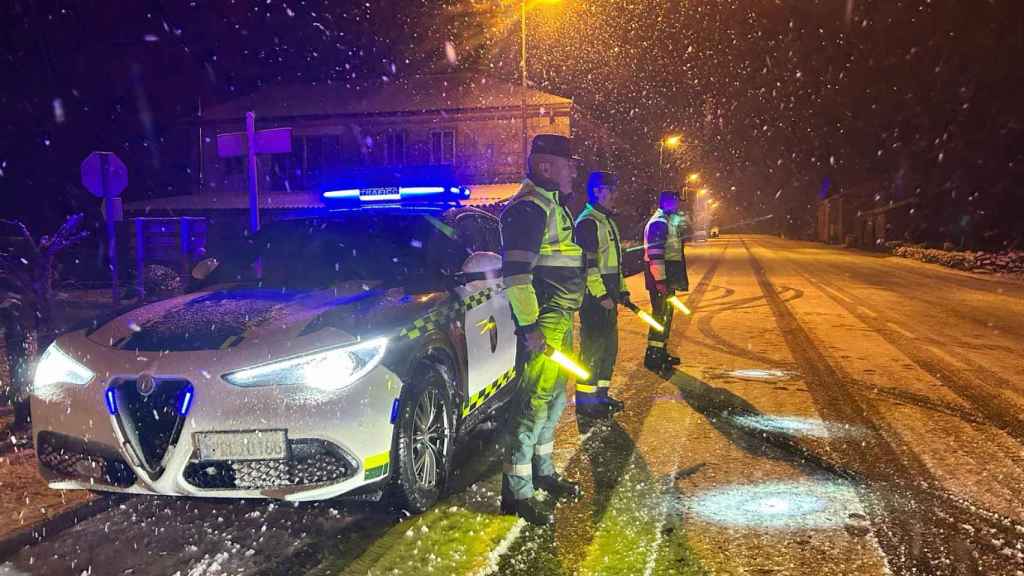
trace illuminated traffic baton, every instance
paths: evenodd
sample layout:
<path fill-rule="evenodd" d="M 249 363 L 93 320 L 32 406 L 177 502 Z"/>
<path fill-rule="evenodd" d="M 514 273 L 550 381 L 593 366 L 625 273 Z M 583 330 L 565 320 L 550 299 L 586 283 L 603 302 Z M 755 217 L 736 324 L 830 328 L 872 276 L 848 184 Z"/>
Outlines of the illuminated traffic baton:
<path fill-rule="evenodd" d="M 636 305 L 631 302 L 628 302 L 623 305 L 636 314 L 639 318 L 652 327 L 655 331 L 660 333 L 664 331 L 664 326 L 647 312 L 641 309 Z"/>
<path fill-rule="evenodd" d="M 591 375 L 588 369 L 576 363 L 574 359 L 547 344 L 544 354 L 568 372 L 574 375 L 581 381 L 586 381 L 590 379 Z"/>
<path fill-rule="evenodd" d="M 671 305 L 683 313 L 683 314 L 688 316 L 692 314 L 692 312 L 677 296 L 673 296 L 668 299 L 668 301 Z"/>

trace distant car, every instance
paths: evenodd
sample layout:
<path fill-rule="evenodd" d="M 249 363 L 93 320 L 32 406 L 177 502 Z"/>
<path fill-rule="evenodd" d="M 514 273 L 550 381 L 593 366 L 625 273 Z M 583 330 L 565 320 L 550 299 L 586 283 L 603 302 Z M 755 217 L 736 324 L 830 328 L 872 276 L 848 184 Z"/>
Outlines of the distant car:
<path fill-rule="evenodd" d="M 136 309 L 92 328 L 63 335 L 45 351 L 37 368 L 31 402 L 40 470 L 53 488 L 190 496 L 316 500 L 348 494 L 392 495 L 398 505 L 415 512 L 426 510 L 437 498 L 448 474 L 455 436 L 496 414 L 513 389 L 516 342 L 510 308 L 500 287 L 499 227 L 495 217 L 469 207 L 400 204 L 379 208 L 355 208 L 313 218 L 276 222 L 261 230 L 250 253 L 196 267 L 204 285 L 198 291 Z M 406 195 L 398 190 L 356 192 L 351 200 L 397 201 Z M 237 262 L 259 262 L 262 281 L 244 278 L 247 268 Z"/>
<path fill-rule="evenodd" d="M 715 227 L 710 228 L 708 236 L 710 237 L 708 238 L 719 238 L 719 229 L 716 225 Z"/>

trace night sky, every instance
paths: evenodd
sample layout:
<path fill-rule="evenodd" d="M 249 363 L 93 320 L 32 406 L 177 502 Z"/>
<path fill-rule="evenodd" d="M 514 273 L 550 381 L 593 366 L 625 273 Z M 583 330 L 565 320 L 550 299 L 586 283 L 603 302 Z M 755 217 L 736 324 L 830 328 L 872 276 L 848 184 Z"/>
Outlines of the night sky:
<path fill-rule="evenodd" d="M 775 1 L 563 0 L 561 4 L 534 6 L 529 17 L 530 76 L 539 87 L 571 98 L 609 128 L 625 151 L 614 167 L 635 191 L 652 184 L 660 136 L 680 132 L 687 143 L 671 172 L 699 170 L 723 205 L 725 221 L 775 213 L 774 226 L 797 232 L 813 226 L 813 204 L 823 190 L 868 192 L 883 202 L 919 196 L 922 233 L 939 242 L 964 215 L 972 217 L 979 241 L 996 246 L 1019 241 L 1024 233 L 1024 65 L 1024 6 L 1015 0 L 813 0 Z M 127 199 L 186 193 L 190 182 L 187 131 L 180 126 L 197 110 L 272 83 L 302 81 L 348 83 L 449 69 L 478 69 L 513 80 L 518 72 L 518 3 L 506 1 L 446 2 L 336 2 L 267 0 L 224 2 L 12 1 L 1 10 L 3 86 L 0 90 L 2 216 L 24 218 L 30 225 L 49 227 L 72 210 L 85 210 L 98 217 L 98 202 L 78 186 L 78 163 L 92 148 L 116 151 L 132 172 Z"/>

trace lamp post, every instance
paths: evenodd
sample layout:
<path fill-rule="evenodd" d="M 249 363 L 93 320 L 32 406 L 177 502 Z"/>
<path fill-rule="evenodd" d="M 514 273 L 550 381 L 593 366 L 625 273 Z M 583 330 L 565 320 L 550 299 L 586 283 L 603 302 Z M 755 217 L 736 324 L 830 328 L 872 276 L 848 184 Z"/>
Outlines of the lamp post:
<path fill-rule="evenodd" d="M 528 87 L 527 64 L 527 50 L 526 46 L 527 34 L 527 15 L 529 0 L 522 0 L 520 8 L 520 58 L 521 80 L 522 87 L 521 92 L 521 124 L 522 154 L 524 165 L 524 174 L 528 169 L 528 140 L 527 117 L 527 91 Z M 562 0 L 533 0 L 545 4 L 557 4 Z"/>
<path fill-rule="evenodd" d="M 659 184 L 663 184 L 663 163 L 664 149 L 667 145 L 670 148 L 677 148 L 681 143 L 681 136 L 677 135 L 663 137 L 659 142 L 659 169 L 658 178 Z"/>

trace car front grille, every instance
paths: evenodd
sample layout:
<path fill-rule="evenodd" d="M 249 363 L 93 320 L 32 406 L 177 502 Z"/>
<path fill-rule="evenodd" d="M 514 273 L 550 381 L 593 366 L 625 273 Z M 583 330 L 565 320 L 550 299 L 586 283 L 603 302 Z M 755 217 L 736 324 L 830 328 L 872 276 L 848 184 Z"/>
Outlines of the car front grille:
<path fill-rule="evenodd" d="M 189 463 L 184 472 L 185 481 L 198 488 L 207 489 L 267 489 L 339 482 L 351 477 L 358 468 L 354 461 L 336 446 L 328 442 L 314 439 L 298 439 L 288 441 L 289 453 L 287 458 L 279 460 L 212 461 L 197 460 Z"/>
<path fill-rule="evenodd" d="M 37 440 L 37 457 L 47 476 L 51 479 L 83 481 L 103 485 L 125 488 L 132 486 L 136 481 L 136 476 L 128 465 L 117 453 L 116 448 L 49 431 L 39 432 Z"/>
<path fill-rule="evenodd" d="M 177 379 L 157 379 L 155 388 L 147 394 L 140 392 L 136 379 L 129 379 L 118 382 L 113 388 L 116 394 L 117 420 L 123 435 L 141 461 L 143 467 L 153 480 L 163 473 L 162 462 L 169 447 L 177 443 L 181 433 L 185 416 L 181 412 L 182 396 L 187 390 L 191 390 L 191 385 L 187 380 Z"/>

